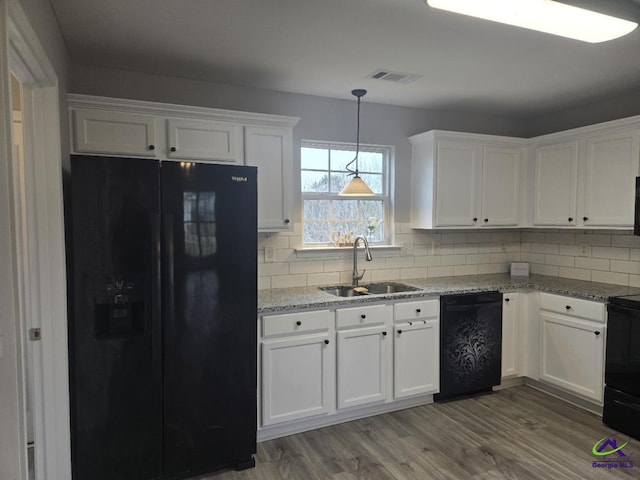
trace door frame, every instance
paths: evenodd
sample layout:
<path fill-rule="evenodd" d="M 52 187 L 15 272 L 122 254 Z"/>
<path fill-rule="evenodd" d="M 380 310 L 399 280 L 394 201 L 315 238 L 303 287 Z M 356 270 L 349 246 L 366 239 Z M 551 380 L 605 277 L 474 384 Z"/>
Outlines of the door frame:
<path fill-rule="evenodd" d="M 68 375 L 66 281 L 62 179 L 61 115 L 58 78 L 25 14 L 17 0 L 0 0 L 0 104 L 3 108 L 0 118 L 0 137 L 4 139 L 0 159 L 0 231 L 11 233 L 0 239 L 0 306 L 0 325 L 3 354 L 0 358 L 0 380 L 2 384 L 0 419 L 0 478 L 26 479 L 28 474 L 26 440 L 26 362 L 30 361 L 32 374 L 31 392 L 36 451 L 34 468 L 36 480 L 68 480 L 71 476 Z M 14 72 L 23 85 L 25 146 L 23 166 L 17 165 L 12 161 L 13 151 L 11 108 L 10 72 Z M 41 328 L 42 340 L 25 345 L 28 329 Z"/>

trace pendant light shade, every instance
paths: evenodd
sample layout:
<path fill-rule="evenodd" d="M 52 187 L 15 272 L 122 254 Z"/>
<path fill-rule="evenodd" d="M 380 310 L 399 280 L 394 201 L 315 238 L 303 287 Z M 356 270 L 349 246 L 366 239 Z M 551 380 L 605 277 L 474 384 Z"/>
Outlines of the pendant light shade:
<path fill-rule="evenodd" d="M 360 115 L 360 110 L 361 98 L 368 92 L 363 89 L 354 89 L 351 93 L 358 98 L 357 121 L 356 152 L 355 158 L 345 166 L 349 176 L 353 175 L 353 177 L 349 183 L 343 188 L 339 194 L 339 196 L 351 196 L 355 197 L 364 196 L 373 196 L 374 192 L 369 188 L 359 175 L 358 165 L 359 147 Z M 355 171 L 348 167 L 355 162 Z"/>

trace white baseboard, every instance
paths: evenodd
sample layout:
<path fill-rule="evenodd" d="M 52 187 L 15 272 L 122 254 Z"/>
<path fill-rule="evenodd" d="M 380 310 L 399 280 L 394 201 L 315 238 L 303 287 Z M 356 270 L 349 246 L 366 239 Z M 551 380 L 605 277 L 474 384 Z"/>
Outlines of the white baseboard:
<path fill-rule="evenodd" d="M 573 394 L 566 392 L 558 387 L 552 386 L 534 379 L 526 377 L 524 383 L 529 386 L 566 402 L 602 417 L 603 406 L 595 401 L 588 400 Z"/>
<path fill-rule="evenodd" d="M 261 442 L 311 430 L 354 420 L 367 417 L 433 403 L 433 395 L 422 395 L 417 397 L 387 403 L 383 403 L 364 407 L 355 407 L 346 411 L 339 411 L 331 414 L 327 414 L 306 419 L 293 421 L 277 425 L 260 428 L 257 432 L 257 441 Z"/>

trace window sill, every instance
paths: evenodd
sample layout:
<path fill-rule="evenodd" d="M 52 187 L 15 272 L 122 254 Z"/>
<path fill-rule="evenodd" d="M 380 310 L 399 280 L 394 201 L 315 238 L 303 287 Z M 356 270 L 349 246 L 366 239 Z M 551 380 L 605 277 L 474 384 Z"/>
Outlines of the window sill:
<path fill-rule="evenodd" d="M 309 253 L 314 252 L 325 253 L 345 251 L 349 251 L 353 250 L 353 246 L 338 247 L 324 246 L 319 247 L 299 247 L 294 249 L 296 253 Z M 401 250 L 403 245 L 370 245 L 371 250 L 386 251 Z M 358 249 L 363 248 L 363 244 L 359 244 Z"/>

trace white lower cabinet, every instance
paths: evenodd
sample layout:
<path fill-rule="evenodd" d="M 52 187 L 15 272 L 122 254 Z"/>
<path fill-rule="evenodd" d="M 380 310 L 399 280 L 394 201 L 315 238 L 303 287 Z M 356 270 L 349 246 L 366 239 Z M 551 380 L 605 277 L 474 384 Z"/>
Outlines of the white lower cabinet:
<path fill-rule="evenodd" d="M 398 399 L 420 394 L 431 394 L 439 392 L 439 300 L 425 300 L 425 301 L 397 303 L 394 307 L 394 358 L 393 367 L 394 389 L 394 398 Z"/>
<path fill-rule="evenodd" d="M 261 343 L 261 424 L 266 426 L 328 413 L 335 408 L 333 401 L 335 378 L 335 344 L 329 332 L 332 331 L 333 314 L 328 311 L 319 311 L 293 314 L 266 316 L 262 318 L 263 336 Z M 272 334 L 278 338 L 263 338 Z"/>
<path fill-rule="evenodd" d="M 503 298 L 502 321 L 502 343 L 501 378 L 517 377 L 520 373 L 520 356 L 522 352 L 520 348 L 519 301 L 519 293 L 504 293 Z"/>
<path fill-rule="evenodd" d="M 603 377 L 605 338 L 604 309 L 603 304 L 553 295 L 541 294 L 540 329 L 540 381 L 548 383 L 601 404 L 603 399 Z M 578 316 L 581 312 L 585 316 Z"/>
<path fill-rule="evenodd" d="M 392 316 L 392 310 L 390 306 L 384 305 L 375 305 L 341 309 L 336 310 L 336 324 L 341 329 L 337 333 L 337 403 L 338 409 L 386 401 L 388 396 L 387 379 L 391 363 L 392 339 L 389 333 Z"/>
<path fill-rule="evenodd" d="M 385 325 L 384 325 L 337 332 L 337 340 L 338 356 L 337 360 L 338 372 L 338 409 L 377 402 L 385 401 L 387 397 L 386 375 L 387 376 L 389 344 L 392 341 Z"/>
<path fill-rule="evenodd" d="M 435 393 L 439 392 L 439 320 L 427 320 L 411 323 L 401 323 L 395 325 L 394 338 L 394 398 L 402 398 L 418 394 Z"/>

